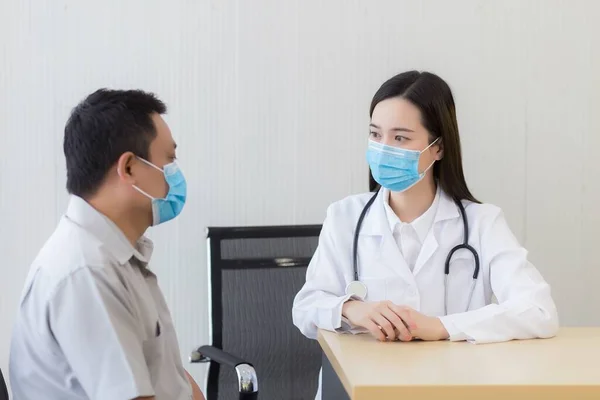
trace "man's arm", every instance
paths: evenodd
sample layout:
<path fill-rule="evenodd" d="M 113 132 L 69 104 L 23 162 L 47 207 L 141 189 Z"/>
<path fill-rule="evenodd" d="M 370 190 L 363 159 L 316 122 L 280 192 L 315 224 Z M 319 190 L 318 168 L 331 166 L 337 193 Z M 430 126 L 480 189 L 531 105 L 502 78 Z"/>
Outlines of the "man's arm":
<path fill-rule="evenodd" d="M 134 399 L 138 398 L 152 400 L 155 394 L 145 359 L 136 318 L 127 306 L 128 302 L 123 293 L 116 289 L 122 284 L 108 269 L 82 267 L 62 281 L 48 302 L 48 321 L 55 339 L 87 396 L 91 398 L 114 399 Z"/>
<path fill-rule="evenodd" d="M 192 387 L 193 399 L 194 400 L 205 400 L 205 398 L 199 387 L 191 375 L 186 371 L 185 372 L 190 383 Z"/>

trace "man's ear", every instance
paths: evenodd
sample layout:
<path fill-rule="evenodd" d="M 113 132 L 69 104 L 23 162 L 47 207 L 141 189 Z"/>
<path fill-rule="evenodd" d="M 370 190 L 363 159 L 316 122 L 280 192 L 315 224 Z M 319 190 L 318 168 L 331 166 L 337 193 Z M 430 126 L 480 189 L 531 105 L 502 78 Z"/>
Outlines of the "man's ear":
<path fill-rule="evenodd" d="M 131 152 L 127 152 L 122 154 L 119 158 L 117 162 L 117 173 L 121 180 L 126 181 L 131 184 L 135 184 L 135 180 L 132 172 L 133 166 L 136 160 L 135 155 Z"/>

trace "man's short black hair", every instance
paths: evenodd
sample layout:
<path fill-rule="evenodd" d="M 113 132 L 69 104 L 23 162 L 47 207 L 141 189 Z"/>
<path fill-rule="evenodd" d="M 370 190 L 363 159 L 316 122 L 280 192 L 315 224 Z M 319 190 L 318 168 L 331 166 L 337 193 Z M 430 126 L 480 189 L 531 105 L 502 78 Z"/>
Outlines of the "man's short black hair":
<path fill-rule="evenodd" d="M 166 114 L 166 105 L 153 94 L 137 90 L 118 90 L 100 89 L 89 96 L 74 108 L 66 125 L 63 145 L 67 170 L 67 189 L 69 193 L 82 197 L 94 195 L 103 182 L 109 170 L 126 151 L 148 160 L 149 145 L 156 136 L 156 128 L 152 120 L 152 113 Z"/>

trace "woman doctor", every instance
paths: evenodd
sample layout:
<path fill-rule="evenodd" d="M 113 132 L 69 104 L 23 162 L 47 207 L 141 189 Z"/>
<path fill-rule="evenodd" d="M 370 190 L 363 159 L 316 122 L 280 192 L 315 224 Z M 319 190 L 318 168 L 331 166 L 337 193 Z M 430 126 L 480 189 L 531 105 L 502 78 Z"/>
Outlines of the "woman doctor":
<path fill-rule="evenodd" d="M 488 343 L 520 339 L 553 337 L 558 330 L 558 317 L 549 286 L 527 258 L 527 251 L 520 245 L 508 226 L 502 211 L 496 206 L 481 203 L 469 192 L 463 173 L 459 135 L 454 102 L 450 88 L 441 78 L 431 73 L 411 71 L 393 77 L 382 85 L 373 98 L 370 109 L 371 120 L 367 156 L 372 175 L 381 188 L 366 211 L 357 233 L 357 223 L 373 193 L 351 196 L 330 206 L 321 233 L 318 247 L 308 268 L 305 284 L 293 302 L 293 322 L 306 337 L 316 338 L 318 329 L 357 333 L 369 333 L 379 340 L 444 340 Z M 449 253 L 464 242 L 462 248 L 455 249 L 448 262 Z M 353 256 L 356 233 L 356 264 Z"/>

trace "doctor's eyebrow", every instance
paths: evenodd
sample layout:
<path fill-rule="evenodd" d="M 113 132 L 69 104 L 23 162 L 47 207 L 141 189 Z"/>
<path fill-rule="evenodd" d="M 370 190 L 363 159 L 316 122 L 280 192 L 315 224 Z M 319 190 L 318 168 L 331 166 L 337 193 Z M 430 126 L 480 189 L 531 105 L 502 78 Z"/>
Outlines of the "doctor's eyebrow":
<path fill-rule="evenodd" d="M 396 128 L 391 128 L 390 131 L 399 132 L 415 132 L 412 130 L 407 128 L 401 127 L 394 127 Z M 376 129 L 381 129 L 378 125 L 371 123 L 368 126 Z"/>

